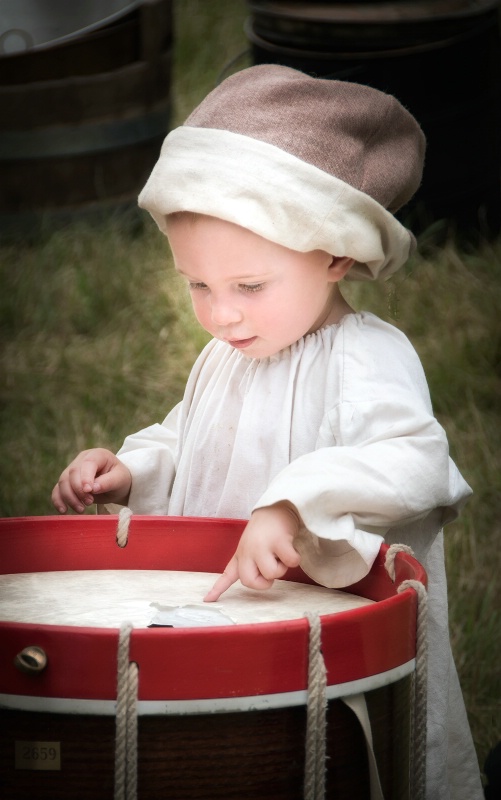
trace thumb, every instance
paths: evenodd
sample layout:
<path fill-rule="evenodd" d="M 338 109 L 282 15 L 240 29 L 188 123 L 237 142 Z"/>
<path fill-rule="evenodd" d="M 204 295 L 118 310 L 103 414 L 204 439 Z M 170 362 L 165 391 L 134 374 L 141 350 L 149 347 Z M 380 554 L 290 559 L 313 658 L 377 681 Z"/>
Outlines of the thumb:
<path fill-rule="evenodd" d="M 80 473 L 82 486 L 85 491 L 89 492 L 96 491 L 94 487 L 96 483 L 100 482 L 100 478 L 110 470 L 110 456 L 113 455 L 104 449 L 96 448 L 85 453 L 81 464 Z"/>

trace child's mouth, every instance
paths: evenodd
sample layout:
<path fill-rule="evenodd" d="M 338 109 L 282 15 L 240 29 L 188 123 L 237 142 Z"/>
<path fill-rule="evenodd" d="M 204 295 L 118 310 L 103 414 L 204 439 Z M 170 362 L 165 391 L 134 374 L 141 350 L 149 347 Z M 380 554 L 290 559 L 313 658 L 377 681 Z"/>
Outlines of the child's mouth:
<path fill-rule="evenodd" d="M 227 343 L 231 346 L 237 349 L 243 349 L 249 346 L 255 342 L 257 338 L 256 336 L 250 338 L 244 339 L 231 340 L 227 340 Z"/>

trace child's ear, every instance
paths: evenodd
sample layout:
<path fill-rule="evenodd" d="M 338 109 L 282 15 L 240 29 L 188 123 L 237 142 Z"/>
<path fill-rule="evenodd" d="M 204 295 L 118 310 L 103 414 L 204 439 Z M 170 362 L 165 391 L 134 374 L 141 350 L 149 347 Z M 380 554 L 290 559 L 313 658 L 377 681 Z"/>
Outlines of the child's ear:
<path fill-rule="evenodd" d="M 328 269 L 329 271 L 329 275 L 328 280 L 331 282 L 337 282 L 343 279 L 355 262 L 355 259 L 347 257 L 339 257 L 333 256 Z"/>

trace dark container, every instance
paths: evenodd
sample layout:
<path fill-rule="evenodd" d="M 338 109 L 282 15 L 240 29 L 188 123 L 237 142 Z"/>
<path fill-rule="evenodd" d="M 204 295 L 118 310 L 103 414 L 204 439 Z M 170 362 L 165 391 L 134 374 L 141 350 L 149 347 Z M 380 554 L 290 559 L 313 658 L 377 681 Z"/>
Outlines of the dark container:
<path fill-rule="evenodd" d="M 148 2 L 129 4 L 131 11 L 77 35 L 18 52 L 0 54 L 0 236 L 30 235 L 43 226 L 53 227 L 77 219 L 97 219 L 136 206 L 138 194 L 157 159 L 161 144 L 169 128 L 172 45 L 172 0 L 152 0 Z"/>
<path fill-rule="evenodd" d="M 395 95 L 416 117 L 426 134 L 428 143 L 423 183 L 415 198 L 400 212 L 418 231 L 433 221 L 442 219 L 459 232 L 476 231 L 488 236 L 498 234 L 501 224 L 501 115 L 500 86 L 501 68 L 498 0 L 395 0 L 388 2 L 282 2 L 278 0 L 249 0 L 247 4 L 251 13 L 246 22 L 246 35 L 252 44 L 253 63 L 278 63 L 301 70 L 314 76 L 358 82 Z"/>

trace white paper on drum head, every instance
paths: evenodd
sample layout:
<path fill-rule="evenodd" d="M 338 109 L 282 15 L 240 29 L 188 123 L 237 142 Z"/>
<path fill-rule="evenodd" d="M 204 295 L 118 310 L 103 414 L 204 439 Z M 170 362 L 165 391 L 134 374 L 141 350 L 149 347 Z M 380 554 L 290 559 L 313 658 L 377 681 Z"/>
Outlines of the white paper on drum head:
<path fill-rule="evenodd" d="M 219 609 L 207 605 L 165 606 L 155 603 L 150 604 L 157 610 L 150 622 L 148 627 L 207 627 L 233 625 L 237 623 L 225 614 Z"/>

